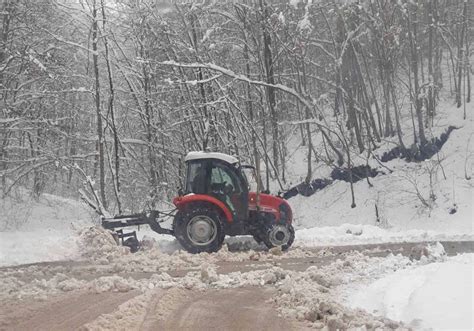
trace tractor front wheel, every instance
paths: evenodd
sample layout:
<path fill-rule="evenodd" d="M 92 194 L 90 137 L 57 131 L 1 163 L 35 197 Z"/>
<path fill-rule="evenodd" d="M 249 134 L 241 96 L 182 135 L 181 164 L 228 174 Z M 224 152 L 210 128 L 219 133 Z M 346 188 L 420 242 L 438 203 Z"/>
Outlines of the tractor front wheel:
<path fill-rule="evenodd" d="M 275 247 L 280 246 L 283 251 L 287 250 L 291 246 L 294 241 L 295 237 L 295 232 L 293 227 L 291 224 L 287 225 L 277 225 L 275 224 L 268 230 L 262 240 L 269 249 Z"/>
<path fill-rule="evenodd" d="M 184 249 L 191 253 L 211 252 L 215 252 L 219 250 L 223 243 L 225 235 L 224 227 L 221 220 L 219 213 L 213 208 L 205 206 L 190 206 L 190 207 L 178 213 L 175 218 L 173 225 L 174 233 L 177 239 Z"/>

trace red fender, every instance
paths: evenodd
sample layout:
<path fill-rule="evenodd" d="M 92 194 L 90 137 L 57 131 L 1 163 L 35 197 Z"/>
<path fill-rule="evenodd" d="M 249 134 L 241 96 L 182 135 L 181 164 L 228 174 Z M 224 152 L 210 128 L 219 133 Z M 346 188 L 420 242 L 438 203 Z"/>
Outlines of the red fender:
<path fill-rule="evenodd" d="M 281 204 L 285 204 L 289 213 L 287 222 L 290 224 L 292 223 L 292 217 L 293 217 L 291 208 L 287 201 L 278 196 L 274 196 L 269 194 L 259 193 L 259 210 L 265 212 L 270 213 L 274 215 L 277 222 L 280 221 L 280 217 L 281 217 L 279 208 Z M 257 210 L 256 201 L 256 192 L 249 192 L 249 210 Z"/>
<path fill-rule="evenodd" d="M 180 210 L 190 203 L 195 202 L 204 202 L 202 201 L 208 202 L 216 206 L 222 211 L 226 218 L 227 222 L 233 222 L 233 217 L 231 212 L 227 206 L 221 201 L 213 197 L 208 195 L 198 194 L 189 194 L 184 196 L 180 196 L 173 199 L 173 204 Z"/>

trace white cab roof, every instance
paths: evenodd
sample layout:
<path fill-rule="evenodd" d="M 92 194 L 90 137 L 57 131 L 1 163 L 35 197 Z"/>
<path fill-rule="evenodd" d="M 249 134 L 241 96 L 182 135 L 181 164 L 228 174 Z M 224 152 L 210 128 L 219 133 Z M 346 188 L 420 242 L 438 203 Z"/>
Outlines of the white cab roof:
<path fill-rule="evenodd" d="M 203 159 L 217 159 L 222 160 L 228 163 L 233 164 L 239 162 L 238 159 L 230 155 L 224 154 L 222 153 L 212 152 L 194 151 L 188 153 L 185 158 L 185 162 L 192 160 Z"/>

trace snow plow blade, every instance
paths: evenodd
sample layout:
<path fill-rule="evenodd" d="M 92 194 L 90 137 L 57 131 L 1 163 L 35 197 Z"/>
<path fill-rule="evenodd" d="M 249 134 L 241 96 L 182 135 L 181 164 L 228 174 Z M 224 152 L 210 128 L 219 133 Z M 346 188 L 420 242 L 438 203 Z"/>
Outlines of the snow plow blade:
<path fill-rule="evenodd" d="M 160 227 L 160 211 L 152 211 L 148 212 L 130 215 L 122 215 L 116 216 L 112 218 L 108 218 L 102 217 L 102 226 L 106 229 L 113 230 L 117 228 L 129 227 L 130 226 L 149 225 L 152 230 L 160 234 L 165 234 L 174 235 L 173 230 Z"/>

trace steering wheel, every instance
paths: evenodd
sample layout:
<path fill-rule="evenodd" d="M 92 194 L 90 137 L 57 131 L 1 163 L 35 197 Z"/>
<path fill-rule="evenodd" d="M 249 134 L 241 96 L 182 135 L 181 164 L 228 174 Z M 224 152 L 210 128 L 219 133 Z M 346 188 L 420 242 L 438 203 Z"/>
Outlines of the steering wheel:
<path fill-rule="evenodd" d="M 224 193 L 227 195 L 229 195 L 234 192 L 234 187 L 230 184 L 226 184 L 224 188 Z"/>
<path fill-rule="evenodd" d="M 212 183 L 211 186 L 211 191 L 213 191 L 215 193 L 225 192 L 225 183 Z"/>

